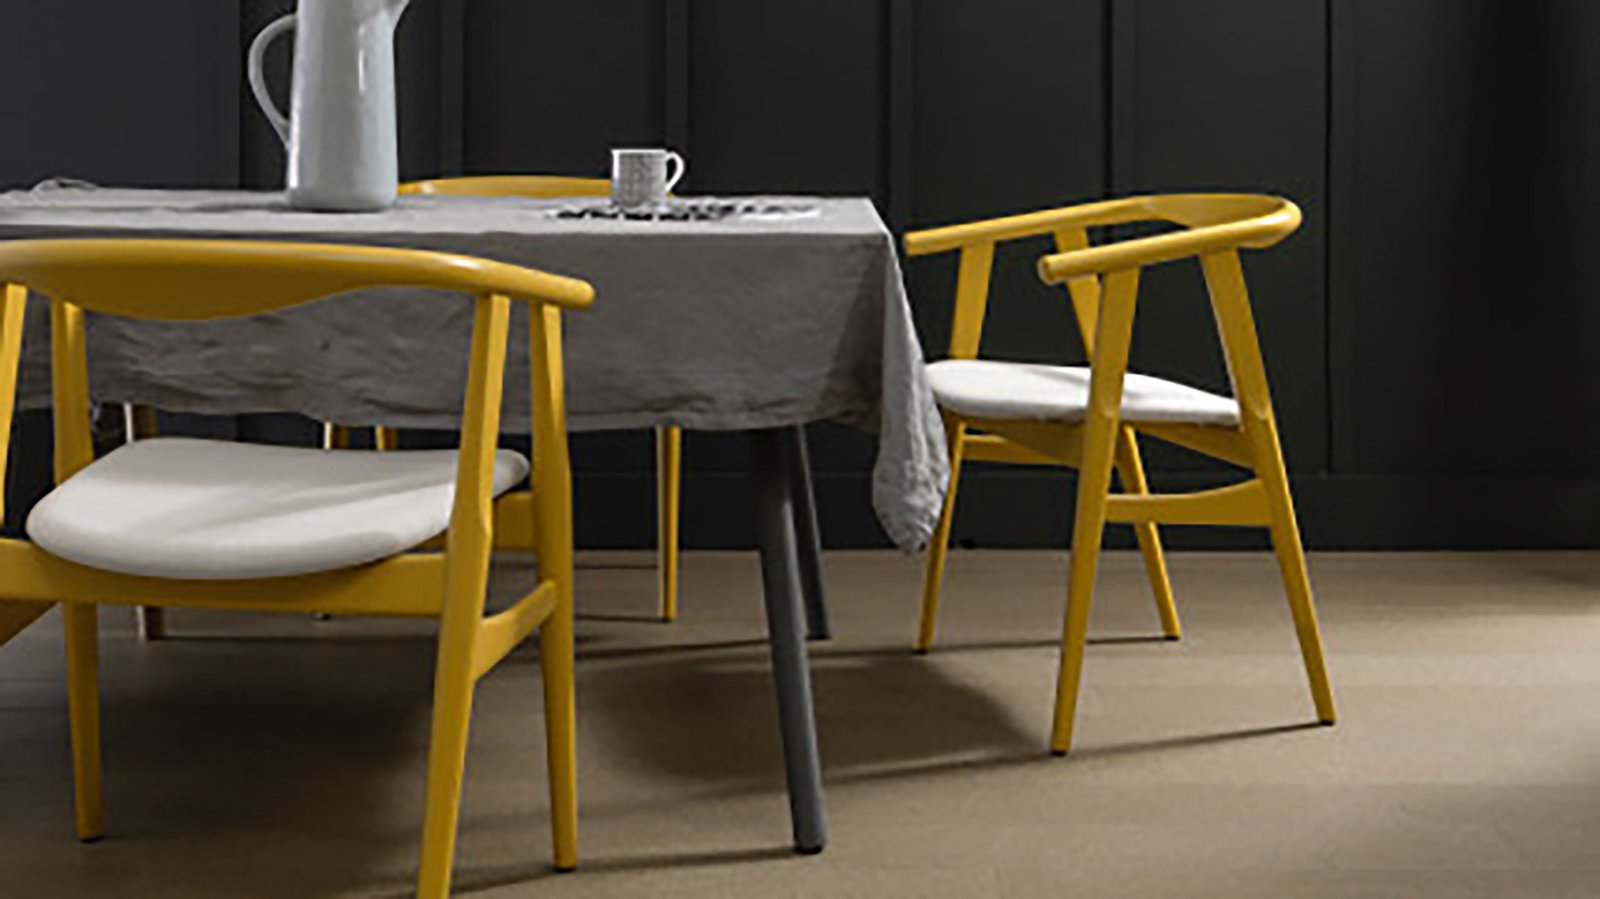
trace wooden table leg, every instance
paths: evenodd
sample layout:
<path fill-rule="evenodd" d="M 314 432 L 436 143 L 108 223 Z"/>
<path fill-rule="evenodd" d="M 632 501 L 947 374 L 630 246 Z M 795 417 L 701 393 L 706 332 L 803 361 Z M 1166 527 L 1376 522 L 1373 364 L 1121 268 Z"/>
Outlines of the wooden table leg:
<path fill-rule="evenodd" d="M 794 457 L 795 440 L 786 428 L 751 432 L 752 474 L 768 627 L 785 759 L 795 850 L 808 855 L 822 851 L 826 841 L 821 777 L 809 669 L 803 629 L 800 568 L 795 533 L 795 510 L 789 473 L 798 461 Z"/>
<path fill-rule="evenodd" d="M 822 548 L 813 481 L 804 425 L 782 429 L 786 445 L 785 464 L 793 506 L 808 636 L 812 640 L 827 640 L 832 636 L 826 601 L 822 564 Z"/>

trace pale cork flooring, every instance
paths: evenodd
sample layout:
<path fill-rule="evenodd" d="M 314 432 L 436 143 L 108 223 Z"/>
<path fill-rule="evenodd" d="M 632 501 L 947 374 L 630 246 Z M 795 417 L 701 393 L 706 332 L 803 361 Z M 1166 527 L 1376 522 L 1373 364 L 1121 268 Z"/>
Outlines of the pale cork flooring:
<path fill-rule="evenodd" d="M 526 648 L 483 683 L 476 712 L 456 876 L 458 894 L 488 897 L 1600 896 L 1600 554 L 1320 555 L 1312 563 L 1343 722 L 1316 728 L 1275 570 L 1265 554 L 1175 555 L 1172 570 L 1188 634 L 1181 644 L 1147 641 L 1157 625 L 1136 555 L 1110 554 L 1101 581 L 1075 754 L 1054 760 L 1046 752 L 1066 554 L 980 552 L 954 555 L 939 653 L 910 655 L 921 561 L 886 553 L 831 553 L 826 560 L 837 639 L 813 648 L 832 842 L 821 857 L 792 856 L 754 554 L 690 554 L 685 561 L 683 619 L 671 627 L 651 621 L 654 577 L 649 554 L 584 556 L 580 576 L 579 691 L 583 868 L 574 875 L 549 874 L 538 667 Z M 431 641 L 414 625 L 175 613 L 180 640 L 141 645 L 121 611 L 107 613 L 103 659 L 108 839 L 88 847 L 73 841 L 59 624 L 54 614 L 0 652 L 0 897 L 405 896 L 415 864 L 429 705 Z"/>

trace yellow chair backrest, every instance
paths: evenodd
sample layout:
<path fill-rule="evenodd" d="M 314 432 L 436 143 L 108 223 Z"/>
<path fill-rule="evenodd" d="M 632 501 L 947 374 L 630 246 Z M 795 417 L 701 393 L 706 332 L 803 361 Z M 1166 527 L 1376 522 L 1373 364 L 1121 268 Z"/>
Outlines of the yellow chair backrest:
<path fill-rule="evenodd" d="M 573 197 L 604 197 L 610 195 L 610 182 L 605 179 L 563 176 L 529 175 L 495 175 L 491 176 L 471 176 L 415 181 L 400 185 L 399 193 L 404 196 L 515 197 L 546 199 Z M 349 447 L 352 429 L 328 422 L 325 432 L 325 442 L 328 447 Z M 387 449 L 398 446 L 398 431 L 391 427 L 377 426 L 374 434 L 376 446 Z"/>
<path fill-rule="evenodd" d="M 532 198 L 602 197 L 610 195 L 611 187 L 609 179 L 559 176 L 529 175 L 504 175 L 500 176 L 473 176 L 412 182 L 400 186 L 401 195 L 496 196 L 510 196 Z"/>
<path fill-rule="evenodd" d="M 565 423 L 551 417 L 547 395 L 560 386 L 559 309 L 588 307 L 595 293 L 582 281 L 477 258 L 421 251 L 337 245 L 168 240 L 66 239 L 0 242 L 0 283 L 5 289 L 0 338 L 0 434 L 10 435 L 27 293 L 30 289 L 51 299 L 53 396 L 56 413 L 56 475 L 62 481 L 93 460 L 83 310 L 122 317 L 166 321 L 198 321 L 245 316 L 289 308 L 339 293 L 379 287 L 420 287 L 465 293 L 477 297 L 467 412 L 497 421 L 510 299 L 526 300 L 546 311 L 533 316 L 537 378 L 546 379 L 534 413 L 548 442 Z M 493 408 L 474 409 L 485 404 L 473 393 L 494 390 Z M 4 470 L 8 441 L 0 440 L 0 471 Z"/>
<path fill-rule="evenodd" d="M 592 288 L 583 281 L 478 258 L 421 251 L 341 245 L 207 241 L 76 239 L 0 242 L 0 283 L 24 285 L 42 294 L 100 313 L 139 319 L 193 321 L 244 316 L 283 309 L 339 293 L 379 287 L 430 288 L 476 294 L 495 294 L 575 308 L 586 306 L 593 298 Z"/>
<path fill-rule="evenodd" d="M 1206 259 L 1245 248 L 1258 249 L 1273 246 L 1299 228 L 1303 214 L 1293 202 L 1275 196 L 1241 194 L 1178 194 L 1131 197 L 925 230 L 905 236 L 907 255 L 914 256 L 957 250 L 961 252 L 955 313 L 949 350 L 950 359 L 975 359 L 979 350 L 996 243 L 1040 236 L 1053 236 L 1058 253 L 1044 257 L 1039 264 L 1040 277 L 1048 283 L 1067 284 L 1085 346 L 1092 353 L 1105 281 L 1149 266 L 1191 257 Z M 1151 222 L 1179 225 L 1178 231 L 1096 246 L 1089 244 L 1088 228 Z M 1218 280 L 1207 267 L 1214 302 L 1231 303 L 1233 290 L 1219 291 Z"/>

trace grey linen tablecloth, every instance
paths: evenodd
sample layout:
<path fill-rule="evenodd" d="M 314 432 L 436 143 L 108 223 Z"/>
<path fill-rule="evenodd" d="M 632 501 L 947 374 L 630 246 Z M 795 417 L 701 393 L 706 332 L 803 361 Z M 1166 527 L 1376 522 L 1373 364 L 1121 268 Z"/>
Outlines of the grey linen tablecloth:
<path fill-rule="evenodd" d="M 928 542 L 949 476 L 944 440 L 889 231 L 865 199 L 760 198 L 776 204 L 811 207 L 806 213 L 744 216 L 713 222 L 659 222 L 559 218 L 554 212 L 584 201 L 404 196 L 391 210 L 370 214 L 318 214 L 290 210 L 277 193 L 58 188 L 0 194 L 0 239 L 72 236 L 178 236 L 358 243 L 469 254 L 584 278 L 598 289 L 594 309 L 565 316 L 570 426 L 579 431 L 674 425 L 703 430 L 745 430 L 841 419 L 877 433 L 872 499 L 880 522 L 896 545 L 912 551 Z M 373 291 L 280 313 L 224 322 L 174 325 L 95 317 L 90 323 L 91 385 L 96 398 L 198 413 L 294 412 L 341 423 L 451 429 L 459 422 L 472 309 L 468 301 L 421 291 Z M 48 403 L 48 323 L 42 303 L 30 307 L 23 364 L 22 402 L 36 406 Z M 504 421 L 508 432 L 528 427 L 525 324 L 513 332 Z"/>

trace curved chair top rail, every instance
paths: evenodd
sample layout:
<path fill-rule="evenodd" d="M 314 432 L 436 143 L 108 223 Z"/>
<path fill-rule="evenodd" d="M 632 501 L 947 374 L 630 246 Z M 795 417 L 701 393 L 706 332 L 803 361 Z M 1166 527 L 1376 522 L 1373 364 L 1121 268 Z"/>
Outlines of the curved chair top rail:
<path fill-rule="evenodd" d="M 406 195 L 485 196 L 508 196 L 534 198 L 588 197 L 609 196 L 611 189 L 610 180 L 602 178 L 536 175 L 497 175 L 449 178 L 411 182 L 400 186 L 400 193 Z"/>
<path fill-rule="evenodd" d="M 1298 206 L 1286 199 L 1265 195 L 1232 194 L 1184 194 L 1131 197 L 914 232 L 904 238 L 908 255 L 923 255 L 988 243 L 1096 227 L 1141 222 L 1167 222 L 1184 227 L 1181 231 L 1046 256 L 1040 263 L 1041 277 L 1053 283 L 1085 275 L 1132 268 L 1238 247 L 1265 248 L 1278 242 L 1299 228 L 1302 216 Z"/>
<path fill-rule="evenodd" d="M 0 283 L 19 285 L 97 312 L 131 318 L 176 321 L 199 321 L 264 313 L 355 290 L 386 287 L 416 287 L 483 295 L 494 294 L 570 308 L 585 308 L 593 301 L 594 289 L 584 281 L 474 257 L 426 251 L 309 243 L 143 239 L 50 239 L 0 242 Z"/>

